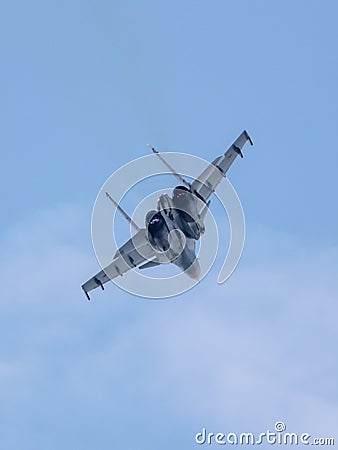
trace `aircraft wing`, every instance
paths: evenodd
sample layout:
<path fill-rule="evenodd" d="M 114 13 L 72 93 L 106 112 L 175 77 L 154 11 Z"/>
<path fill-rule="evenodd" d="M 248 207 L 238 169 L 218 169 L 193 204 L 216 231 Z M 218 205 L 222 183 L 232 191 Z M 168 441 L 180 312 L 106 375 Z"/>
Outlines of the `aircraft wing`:
<path fill-rule="evenodd" d="M 238 155 L 242 156 L 243 158 L 242 149 L 244 145 L 248 140 L 252 146 L 253 143 L 249 135 L 245 129 L 225 153 L 224 155 L 218 157 L 211 163 L 209 165 L 191 185 L 191 190 L 195 195 L 206 203 L 211 195 L 215 190 L 221 180 L 225 177 L 228 170 Z"/>
<path fill-rule="evenodd" d="M 114 256 L 113 261 L 105 268 L 99 272 L 93 277 L 81 286 L 89 301 L 90 299 L 88 292 L 98 287 L 104 289 L 103 285 L 112 279 L 120 275 L 122 275 L 134 267 L 137 267 L 145 261 L 152 261 L 156 259 L 156 255 L 148 239 L 147 230 L 142 228 L 118 250 Z"/>

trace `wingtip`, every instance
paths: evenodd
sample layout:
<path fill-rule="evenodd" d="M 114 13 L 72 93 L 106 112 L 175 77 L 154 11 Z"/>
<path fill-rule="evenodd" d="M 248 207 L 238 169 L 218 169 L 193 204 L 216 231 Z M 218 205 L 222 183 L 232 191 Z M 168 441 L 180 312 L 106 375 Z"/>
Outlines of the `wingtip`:
<path fill-rule="evenodd" d="M 252 147 L 254 145 L 252 140 L 249 134 L 245 129 L 244 132 Z"/>
<path fill-rule="evenodd" d="M 86 296 L 89 302 L 91 300 L 89 295 L 87 291 L 85 290 L 83 286 L 82 285 L 82 289 Z"/>

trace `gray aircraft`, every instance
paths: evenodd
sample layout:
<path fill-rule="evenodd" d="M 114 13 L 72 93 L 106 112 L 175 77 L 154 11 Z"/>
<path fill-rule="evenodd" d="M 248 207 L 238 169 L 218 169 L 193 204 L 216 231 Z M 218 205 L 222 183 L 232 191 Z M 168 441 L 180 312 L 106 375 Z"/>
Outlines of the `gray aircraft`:
<path fill-rule="evenodd" d="M 204 219 L 210 204 L 209 198 L 224 177 L 237 156 L 243 157 L 242 148 L 248 140 L 252 146 L 253 142 L 245 129 L 225 153 L 210 163 L 197 179 L 190 183 L 177 173 L 158 151 L 151 147 L 152 151 L 157 155 L 179 181 L 182 184 L 174 188 L 172 197 L 166 194 L 160 196 L 157 203 L 157 210 L 151 210 L 146 214 L 145 223 L 145 228 L 140 228 L 107 192 L 106 194 L 137 232 L 121 247 L 117 251 L 110 264 L 81 286 L 89 301 L 89 292 L 98 287 L 104 290 L 104 284 L 113 279 L 136 267 L 143 269 L 166 263 L 173 263 L 188 276 L 194 279 L 199 279 L 201 271 L 198 259 L 196 255 L 196 243 L 204 232 Z"/>

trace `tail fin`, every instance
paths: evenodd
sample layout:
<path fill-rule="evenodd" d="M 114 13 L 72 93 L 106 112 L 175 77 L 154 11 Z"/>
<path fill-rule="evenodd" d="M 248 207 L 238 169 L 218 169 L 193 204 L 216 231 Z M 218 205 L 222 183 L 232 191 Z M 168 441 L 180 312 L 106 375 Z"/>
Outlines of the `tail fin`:
<path fill-rule="evenodd" d="M 199 217 L 201 220 L 203 222 L 208 211 L 210 204 L 211 201 L 209 200 L 205 206 L 203 208 L 199 215 Z"/>
<path fill-rule="evenodd" d="M 138 231 L 141 229 L 123 209 L 111 196 L 107 191 L 106 194 L 106 195 L 109 200 L 116 206 L 119 211 L 128 222 Z"/>
<path fill-rule="evenodd" d="M 148 147 L 152 150 L 154 154 L 156 154 L 159 158 L 166 166 L 174 176 L 177 180 L 190 190 L 191 188 L 191 184 L 182 177 L 165 159 L 156 149 L 149 144 L 148 143 Z"/>

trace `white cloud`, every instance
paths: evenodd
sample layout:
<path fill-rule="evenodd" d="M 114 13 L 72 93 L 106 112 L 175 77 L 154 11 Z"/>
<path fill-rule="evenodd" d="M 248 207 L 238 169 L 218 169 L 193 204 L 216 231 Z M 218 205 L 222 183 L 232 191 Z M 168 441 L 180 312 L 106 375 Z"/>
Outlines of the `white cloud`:
<path fill-rule="evenodd" d="M 212 431 L 262 431 L 273 426 L 275 420 L 284 420 L 289 431 L 309 432 L 314 435 L 331 436 L 338 421 L 337 362 L 335 358 L 337 337 L 337 282 L 334 275 L 338 257 L 337 249 L 305 249 L 292 238 L 284 237 L 289 245 L 283 256 L 273 251 L 277 236 L 272 232 L 265 234 L 264 243 L 258 234 L 256 248 L 250 249 L 229 281 L 220 287 L 216 283 L 216 269 L 196 288 L 183 296 L 169 300 L 153 301 L 132 298 L 112 285 L 103 293 L 97 292 L 90 304 L 82 296 L 80 285 L 97 265 L 90 247 L 84 248 L 77 238 L 83 226 L 83 214 L 80 209 L 66 206 L 39 215 L 29 223 L 20 225 L 7 236 L 1 246 L 2 333 L 7 345 L 0 367 L 0 396 L 8 406 L 14 397 L 17 406 L 23 408 L 32 407 L 36 416 L 43 415 L 51 398 L 57 401 L 51 386 L 56 386 L 58 405 L 79 414 L 79 420 L 85 421 L 84 412 L 88 408 L 93 416 L 105 414 L 123 428 L 136 421 L 142 423 L 151 420 L 155 427 L 166 429 L 167 423 L 162 414 L 170 417 L 174 428 L 185 424 L 193 438 L 196 424 L 214 427 Z M 42 395 L 41 387 L 50 393 L 32 405 L 33 399 Z M 66 410 L 64 420 L 70 420 Z"/>

